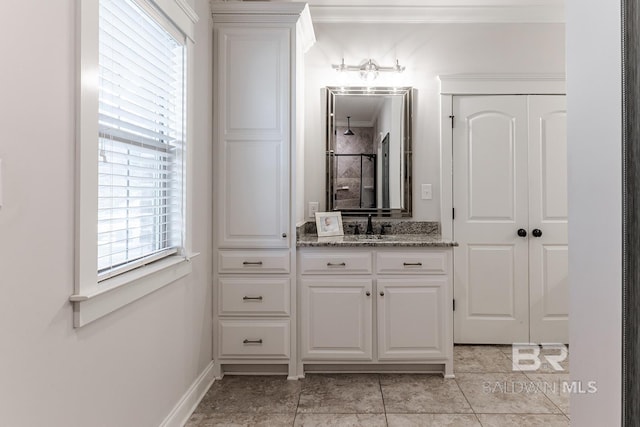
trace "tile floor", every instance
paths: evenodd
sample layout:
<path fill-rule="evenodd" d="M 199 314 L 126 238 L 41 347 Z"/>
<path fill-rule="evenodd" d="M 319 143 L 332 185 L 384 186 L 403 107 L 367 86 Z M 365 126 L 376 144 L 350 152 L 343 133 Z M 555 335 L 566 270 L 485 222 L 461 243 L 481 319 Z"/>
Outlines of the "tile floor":
<path fill-rule="evenodd" d="M 512 371 L 511 346 L 456 346 L 454 350 L 456 378 L 448 380 L 436 375 L 390 374 L 310 374 L 302 381 L 287 381 L 284 377 L 270 376 L 227 376 L 215 382 L 187 423 L 187 427 L 238 426 L 262 426 L 266 427 L 295 426 L 402 427 L 406 426 L 437 427 L 451 426 L 456 427 L 479 426 L 487 427 L 516 426 L 521 427 L 536 426 L 552 427 L 569 426 L 569 395 L 562 392 L 562 381 L 568 381 L 568 360 L 562 363 L 564 371 L 558 372 L 545 362 L 537 371 Z"/>

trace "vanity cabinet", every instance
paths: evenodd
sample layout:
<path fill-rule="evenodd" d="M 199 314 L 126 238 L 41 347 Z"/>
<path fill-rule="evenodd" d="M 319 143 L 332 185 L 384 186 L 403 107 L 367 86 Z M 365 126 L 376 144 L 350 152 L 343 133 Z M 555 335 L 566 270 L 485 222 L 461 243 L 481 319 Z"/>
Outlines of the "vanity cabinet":
<path fill-rule="evenodd" d="M 397 278 L 378 278 L 377 283 L 377 316 L 378 360 L 427 360 L 431 358 L 446 358 L 447 352 L 445 339 L 446 335 L 445 329 L 447 310 L 451 308 L 447 301 L 448 281 L 447 276 L 441 277 Z"/>
<path fill-rule="evenodd" d="M 443 375 L 453 377 L 451 264 L 452 256 L 450 248 L 400 248 L 342 248 L 338 251 L 331 248 L 300 248 L 298 258 L 300 297 L 300 357 L 303 365 L 351 364 L 380 365 L 394 365 L 393 371 L 414 370 L 414 365 L 443 365 Z"/>
<path fill-rule="evenodd" d="M 326 278 L 316 277 L 301 279 L 301 301 L 300 310 L 302 335 L 301 350 L 302 359 L 329 360 L 350 360 L 371 361 L 373 357 L 372 344 L 373 325 L 372 320 L 373 281 L 369 278 L 356 279 L 345 277 Z"/>
<path fill-rule="evenodd" d="M 290 378 L 296 378 L 297 349 L 296 345 L 297 323 L 295 313 L 296 287 L 291 285 L 295 276 L 295 169 L 296 149 L 301 136 L 301 114 L 296 107 L 302 98 L 301 79 L 303 54 L 315 41 L 308 8 L 305 3 L 231 2 L 212 2 L 214 49 L 213 61 L 214 113 L 214 240 L 215 244 L 214 269 L 214 372 L 219 379 L 227 372 L 288 373 Z"/>

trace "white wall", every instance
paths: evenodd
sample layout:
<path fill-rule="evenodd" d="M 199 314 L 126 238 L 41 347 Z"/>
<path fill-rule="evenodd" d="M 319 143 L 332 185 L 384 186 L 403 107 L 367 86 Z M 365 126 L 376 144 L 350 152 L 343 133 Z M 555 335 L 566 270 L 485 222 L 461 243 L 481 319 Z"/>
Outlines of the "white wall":
<path fill-rule="evenodd" d="M 305 56 L 306 106 L 305 206 L 307 201 L 320 201 L 320 211 L 325 210 L 325 172 L 323 130 L 321 126 L 321 108 L 320 87 L 339 84 L 337 74 L 329 66 L 339 63 L 343 56 L 347 64 L 359 64 L 363 59 L 371 57 L 383 65 L 392 65 L 397 57 L 407 69 L 395 82 L 382 73 L 376 85 L 413 85 L 418 91 L 414 107 L 413 219 L 418 220 L 439 220 L 440 212 L 439 175 L 439 129 L 440 125 L 438 75 L 466 73 L 563 73 L 565 60 L 564 51 L 564 24 L 352 24 L 314 24 L 317 42 Z M 419 199 L 419 188 L 422 183 L 433 183 L 434 199 L 429 201 Z M 362 85 L 355 72 L 354 78 L 345 85 Z"/>
<path fill-rule="evenodd" d="M 195 1 L 200 20 L 197 26 L 196 91 L 196 137 L 192 145 L 195 162 L 194 234 L 193 249 L 203 254 L 193 260 L 193 274 L 80 329 L 73 329 L 72 307 L 68 300 L 74 289 L 74 172 L 75 0 L 6 0 L 0 15 L 0 38 L 4 41 L 2 49 L 0 121 L 2 129 L 0 151 L 3 167 L 4 206 L 0 210 L 0 426 L 120 426 L 158 426 L 211 360 L 211 271 L 212 245 L 210 61 L 211 43 L 208 0 Z"/>
<path fill-rule="evenodd" d="M 570 326 L 571 375 L 572 381 L 597 381 L 598 393 L 571 396 L 571 425 L 590 427 L 621 425 L 621 380 L 622 228 L 621 193 L 622 189 L 621 108 L 621 47 L 620 2 L 605 2 L 594 0 L 568 0 L 566 8 L 567 24 L 567 58 L 569 193 L 569 234 Z"/>

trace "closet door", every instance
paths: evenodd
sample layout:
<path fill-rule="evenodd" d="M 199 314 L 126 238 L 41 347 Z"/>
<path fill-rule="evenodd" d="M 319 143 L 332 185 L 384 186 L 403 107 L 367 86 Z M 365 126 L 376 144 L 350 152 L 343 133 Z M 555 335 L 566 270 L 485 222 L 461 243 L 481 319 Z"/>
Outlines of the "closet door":
<path fill-rule="evenodd" d="M 457 343 L 509 344 L 529 341 L 528 238 L 517 233 L 528 232 L 528 193 L 527 148 L 528 130 L 527 99 L 523 96 L 453 96 L 454 127 L 453 132 L 453 205 L 455 210 L 454 239 L 460 245 L 454 249 L 454 291 L 456 306 L 454 317 L 454 336 Z"/>
<path fill-rule="evenodd" d="M 565 96 L 529 96 L 529 225 L 530 235 L 529 240 L 530 340 L 537 343 L 546 342 L 568 343 L 568 330 L 569 295 L 568 278 L 567 183 L 566 106 Z"/>
<path fill-rule="evenodd" d="M 290 246 L 288 237 L 290 204 L 289 189 L 290 117 L 290 28 L 256 28 L 252 26 L 228 26 L 218 25 L 216 29 L 216 57 L 219 61 L 215 78 L 216 114 L 217 150 L 217 180 L 218 243 L 220 248 L 285 248 Z"/>

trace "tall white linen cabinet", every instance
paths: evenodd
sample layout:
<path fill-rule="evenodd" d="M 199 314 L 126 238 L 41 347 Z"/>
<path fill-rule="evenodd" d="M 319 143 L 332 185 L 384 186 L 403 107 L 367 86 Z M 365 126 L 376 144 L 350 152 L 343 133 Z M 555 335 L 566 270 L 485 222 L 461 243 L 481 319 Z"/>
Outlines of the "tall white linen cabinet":
<path fill-rule="evenodd" d="M 214 192 L 214 234 L 214 367 L 217 379 L 230 372 L 254 372 L 287 373 L 289 378 L 297 378 L 296 313 L 296 248 L 295 219 L 301 219 L 302 190 L 304 182 L 301 172 L 303 102 L 303 55 L 315 41 L 309 10 L 305 3 L 238 2 L 212 2 L 214 47 Z"/>

